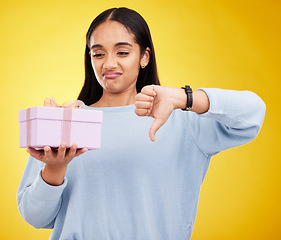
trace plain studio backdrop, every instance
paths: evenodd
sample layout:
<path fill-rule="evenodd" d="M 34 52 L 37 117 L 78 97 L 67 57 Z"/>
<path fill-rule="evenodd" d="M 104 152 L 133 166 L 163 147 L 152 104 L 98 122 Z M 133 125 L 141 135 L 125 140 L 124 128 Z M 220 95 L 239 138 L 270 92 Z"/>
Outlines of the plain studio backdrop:
<path fill-rule="evenodd" d="M 281 163 L 279 154 L 280 146 L 280 79 L 281 33 L 280 29 L 281 15 L 281 2 L 276 0 L 230 0 L 200 0 L 170 1 L 165 0 L 119 1 L 92 1 L 83 0 L 77 1 L 56 0 L 42 1 L 0 1 L 0 28 L 1 32 L 0 57 L 1 146 L 0 177 L 0 213 L 0 239 L 47 239 L 52 230 L 38 230 L 25 223 L 17 210 L 16 193 L 28 156 L 25 150 L 18 148 L 19 129 L 18 111 L 25 108 L 42 105 L 45 97 L 55 96 L 59 103 L 77 98 L 84 80 L 83 57 L 85 46 L 85 34 L 91 22 L 99 13 L 108 8 L 125 6 L 137 10 L 146 20 L 150 28 L 155 48 L 161 85 L 179 87 L 189 83 L 194 89 L 201 87 L 212 87 L 242 90 L 250 90 L 258 94 L 266 103 L 267 110 L 264 124 L 257 138 L 251 143 L 241 147 L 228 150 L 214 157 L 202 187 L 197 218 L 195 224 L 192 240 L 210 240 L 231 239 L 248 240 L 281 239 L 280 217 L 281 209 L 280 167 Z"/>

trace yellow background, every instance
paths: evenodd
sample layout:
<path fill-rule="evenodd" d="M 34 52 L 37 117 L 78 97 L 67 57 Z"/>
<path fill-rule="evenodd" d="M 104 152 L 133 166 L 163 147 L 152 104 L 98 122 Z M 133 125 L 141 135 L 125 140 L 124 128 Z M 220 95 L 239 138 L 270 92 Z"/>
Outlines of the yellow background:
<path fill-rule="evenodd" d="M 281 239 L 280 215 L 281 211 L 280 169 L 281 163 L 279 154 L 280 148 L 280 99 L 281 14 L 280 1 L 276 0 L 212 0 L 195 0 L 175 1 L 159 0 L 117 1 L 109 0 L 105 1 L 83 0 L 77 1 L 55 0 L 41 1 L 0 1 L 0 25 L 1 29 L 0 60 L 1 143 L 0 180 L 1 185 L 0 204 L 0 239 L 47 239 L 51 230 L 36 230 L 23 221 L 17 209 L 16 200 L 16 193 L 28 156 L 25 149 L 18 149 L 19 126 L 18 121 L 18 110 L 43 104 L 44 97 L 54 96 L 60 103 L 77 97 L 83 83 L 83 56 L 85 45 L 85 34 L 93 18 L 103 10 L 116 6 L 125 6 L 137 10 L 147 21 L 150 27 L 156 51 L 160 78 L 163 86 L 180 87 L 187 83 L 195 89 L 201 87 L 214 87 L 254 91 L 265 101 L 267 108 L 265 122 L 258 137 L 251 143 L 244 146 L 226 151 L 213 158 L 201 192 L 198 215 L 191 240 L 248 239 Z"/>

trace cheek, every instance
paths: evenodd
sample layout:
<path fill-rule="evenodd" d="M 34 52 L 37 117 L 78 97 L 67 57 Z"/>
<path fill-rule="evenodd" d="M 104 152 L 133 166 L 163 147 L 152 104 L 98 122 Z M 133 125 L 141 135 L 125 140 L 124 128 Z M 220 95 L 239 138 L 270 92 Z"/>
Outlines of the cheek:
<path fill-rule="evenodd" d="M 95 61 L 91 60 L 91 62 L 92 68 L 97 78 L 97 76 L 101 73 L 99 73 L 99 68 L 100 70 L 101 64 L 97 61 Z"/>
<path fill-rule="evenodd" d="M 125 63 L 123 65 L 129 73 L 134 74 L 137 72 L 138 74 L 140 66 L 140 62 L 138 58 L 134 58 L 132 59 L 131 59 Z"/>

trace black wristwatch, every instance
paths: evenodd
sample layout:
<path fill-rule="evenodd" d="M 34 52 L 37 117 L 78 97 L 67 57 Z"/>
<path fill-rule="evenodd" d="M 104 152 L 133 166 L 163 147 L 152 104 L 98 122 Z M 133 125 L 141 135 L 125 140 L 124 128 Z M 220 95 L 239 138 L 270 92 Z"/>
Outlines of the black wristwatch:
<path fill-rule="evenodd" d="M 181 88 L 186 90 L 185 91 L 187 95 L 187 102 L 186 107 L 185 109 L 181 109 L 185 111 L 190 111 L 192 109 L 193 101 L 193 96 L 192 92 L 193 92 L 189 85 L 184 85 L 186 86 Z"/>

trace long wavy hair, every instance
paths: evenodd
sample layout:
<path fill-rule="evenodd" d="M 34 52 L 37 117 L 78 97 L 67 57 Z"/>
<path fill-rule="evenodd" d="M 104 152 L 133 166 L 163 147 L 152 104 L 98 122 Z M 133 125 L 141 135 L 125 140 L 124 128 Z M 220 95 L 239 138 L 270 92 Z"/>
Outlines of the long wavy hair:
<path fill-rule="evenodd" d="M 134 35 L 136 43 L 140 46 L 141 54 L 142 56 L 144 54 L 147 47 L 151 50 L 150 56 L 150 60 L 148 64 L 144 69 L 140 67 L 140 69 L 136 85 L 137 92 L 140 92 L 143 87 L 151 84 L 160 85 L 158 75 L 154 48 L 149 28 L 146 22 L 140 14 L 133 10 L 127 8 L 121 7 L 123 8 L 115 8 L 109 9 L 103 12 L 94 19 L 89 28 L 86 35 L 86 46 L 84 58 L 85 70 L 85 79 L 84 84 L 78 97 L 78 100 L 82 100 L 86 105 L 90 105 L 97 102 L 101 97 L 103 93 L 103 89 L 98 82 L 93 70 L 91 62 L 91 58 L 89 54 L 90 50 L 90 38 L 94 30 L 102 23 L 106 21 L 116 21 L 124 25 L 128 31 Z"/>

